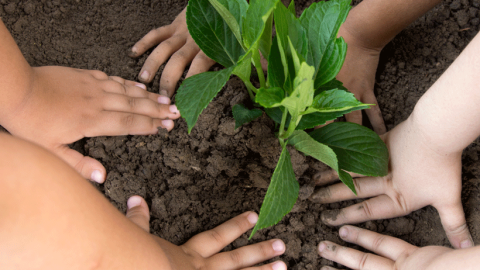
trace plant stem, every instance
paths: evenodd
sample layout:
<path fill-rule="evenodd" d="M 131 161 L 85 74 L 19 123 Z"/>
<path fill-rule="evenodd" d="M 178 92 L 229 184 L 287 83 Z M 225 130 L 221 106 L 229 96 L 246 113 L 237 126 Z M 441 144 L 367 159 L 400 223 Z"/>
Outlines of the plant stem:
<path fill-rule="evenodd" d="M 261 64 L 260 57 L 258 50 L 253 51 L 253 55 L 252 59 L 254 63 L 255 68 L 257 72 L 260 84 L 260 86 L 264 88 L 266 87 L 265 78 Z"/>
<path fill-rule="evenodd" d="M 254 97 L 253 93 L 257 93 L 258 92 L 258 88 L 257 90 L 250 81 L 243 81 L 245 85 L 246 86 L 250 97 L 252 101 L 255 101 L 255 95 Z"/>
<path fill-rule="evenodd" d="M 286 139 L 292 135 L 292 134 L 295 130 L 297 126 L 297 121 L 301 119 L 302 116 L 292 116 L 291 119 L 289 126 L 287 131 L 280 136 L 280 138 L 285 139 Z"/>
<path fill-rule="evenodd" d="M 282 137 L 285 132 L 284 127 L 285 129 L 286 120 L 288 115 L 288 111 L 285 107 L 283 113 L 280 127 L 279 132 L 279 137 L 282 138 Z"/>

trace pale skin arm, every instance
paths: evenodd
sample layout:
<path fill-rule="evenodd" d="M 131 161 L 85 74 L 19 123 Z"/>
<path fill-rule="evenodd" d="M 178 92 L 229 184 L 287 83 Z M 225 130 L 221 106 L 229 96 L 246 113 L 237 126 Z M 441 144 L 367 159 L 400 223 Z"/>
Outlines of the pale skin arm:
<path fill-rule="evenodd" d="M 389 42 L 402 30 L 414 21 L 436 5 L 442 0 L 364 0 L 350 11 L 346 21 L 340 29 L 339 36 L 343 37 L 348 45 L 346 60 L 340 72 L 337 77 L 338 80 L 342 81 L 348 90 L 355 94 L 356 98 L 365 103 L 377 105 L 365 111 L 374 129 L 379 134 L 384 134 L 386 129 L 377 100 L 374 93 L 375 76 L 381 50 Z M 346 115 L 347 121 L 362 124 L 362 114 L 360 110 Z"/>
<path fill-rule="evenodd" d="M 275 239 L 247 246 L 228 252 L 219 253 L 224 247 L 253 227 L 259 216 L 253 212 L 246 212 L 209 231 L 199 234 L 181 246 L 174 245 L 149 233 L 149 211 L 146 203 L 140 196 L 132 196 L 127 203 L 128 209 L 126 218 L 119 212 L 91 185 L 66 164 L 51 153 L 37 146 L 1 132 L 0 137 L 0 170 L 2 174 L 0 181 L 0 269 L 168 269 L 218 269 L 284 270 L 287 266 L 281 261 L 255 267 L 254 265 L 284 253 L 285 245 L 281 240 Z"/>
<path fill-rule="evenodd" d="M 420 248 L 409 244 L 399 239 L 351 226 L 345 226 L 339 229 L 339 234 L 342 239 L 347 242 L 353 243 L 373 252 L 377 254 L 364 253 L 351 248 L 343 247 L 334 243 L 327 241 L 320 243 L 318 251 L 321 257 L 331 260 L 355 270 L 439 270 L 462 269 L 462 270 L 477 269 L 480 262 L 480 246 L 457 250 L 439 246 L 431 246 Z M 328 266 L 324 266 L 320 270 L 336 270 L 335 268 Z"/>
<path fill-rule="evenodd" d="M 91 71 L 60 67 L 39 67 L 33 68 L 28 64 L 2 21 L 0 20 L 0 124 L 12 134 L 44 146 L 66 161 L 86 178 L 101 183 L 105 180 L 105 169 L 100 162 L 84 156 L 68 147 L 69 144 L 86 137 L 103 136 L 156 134 L 159 128 L 173 129 L 173 120 L 181 117 L 175 105 L 170 105 L 170 98 L 147 92 L 145 85 L 117 77 L 110 77 L 100 71 Z"/>
<path fill-rule="evenodd" d="M 477 79 L 480 71 L 480 35 L 477 35 L 449 68 L 418 102 L 409 118 L 384 136 L 385 141 L 390 153 L 390 173 L 385 177 L 368 177 L 354 179 L 359 198 L 371 198 L 361 203 L 340 210 L 336 219 L 329 218 L 328 212 L 322 214 L 322 220 L 327 224 L 335 226 L 363 222 L 369 220 L 389 218 L 405 215 L 428 205 L 435 207 L 438 211 L 447 236 L 454 248 L 467 248 L 472 246 L 473 242 L 467 226 L 461 202 L 461 151 L 480 135 L 480 123 L 477 118 L 480 113 L 480 86 Z M 357 198 L 342 183 L 319 189 L 312 198 L 315 202 L 329 203 Z M 319 179 L 318 184 L 329 182 L 327 178 Z"/>

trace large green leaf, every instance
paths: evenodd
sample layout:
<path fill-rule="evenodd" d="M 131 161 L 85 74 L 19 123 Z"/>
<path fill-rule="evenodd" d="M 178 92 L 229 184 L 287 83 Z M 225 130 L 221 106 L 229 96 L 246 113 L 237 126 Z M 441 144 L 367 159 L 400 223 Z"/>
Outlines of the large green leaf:
<path fill-rule="evenodd" d="M 285 70 L 282 61 L 280 51 L 278 45 L 278 40 L 276 36 L 273 41 L 268 61 L 267 86 L 272 87 L 283 87 L 285 80 L 285 75 L 288 71 Z"/>
<path fill-rule="evenodd" d="M 276 35 L 283 48 L 285 49 L 289 47 L 288 38 L 292 41 L 293 46 L 298 53 L 305 59 L 307 56 L 308 47 L 307 34 L 299 19 L 298 19 L 280 2 L 274 12 L 275 24 Z M 290 56 L 291 52 L 286 53 Z"/>
<path fill-rule="evenodd" d="M 210 3 L 209 0 L 190 0 L 187 9 L 186 15 L 188 30 L 195 42 L 206 55 L 215 61 L 226 67 L 230 67 L 236 64 L 238 60 L 245 52 L 228 25 L 222 17 Z M 240 16 L 241 12 L 242 0 L 217 0 L 231 12 L 234 17 Z M 235 4 L 239 7 L 237 12 L 232 12 L 237 9 L 229 6 Z"/>
<path fill-rule="evenodd" d="M 251 76 L 251 69 L 252 65 L 251 64 L 252 52 L 249 52 L 240 58 L 235 68 L 232 73 L 236 75 L 242 79 L 244 81 L 249 81 Z"/>
<path fill-rule="evenodd" d="M 265 23 L 265 27 L 262 35 L 259 41 L 259 48 L 262 55 L 265 59 L 268 59 L 270 52 L 272 44 L 273 21 L 273 12 L 269 17 L 267 21 Z"/>
<path fill-rule="evenodd" d="M 176 99 L 176 104 L 182 116 L 186 120 L 188 127 L 188 132 L 190 133 L 200 114 L 223 87 L 230 77 L 235 66 L 233 66 L 222 70 L 202 73 L 185 79 L 177 92 Z"/>
<path fill-rule="evenodd" d="M 293 13 L 296 17 L 296 13 L 294 0 L 291 0 L 290 5 L 289 3 L 288 10 Z"/>
<path fill-rule="evenodd" d="M 256 47 L 261 37 L 264 32 L 266 24 L 275 7 L 279 0 L 250 0 L 249 9 L 248 7 L 247 13 L 243 22 L 243 27 L 242 27 L 244 43 L 247 48 Z"/>
<path fill-rule="evenodd" d="M 256 231 L 273 225 L 279 222 L 281 218 L 290 212 L 294 205 L 297 199 L 299 191 L 299 185 L 296 179 L 291 162 L 291 159 L 287 149 L 284 147 L 274 172 L 272 176 L 270 184 L 261 207 L 258 220 L 250 236 L 250 238 L 254 235 Z"/>
<path fill-rule="evenodd" d="M 336 122 L 325 126 L 310 133 L 310 136 L 319 142 L 329 146 L 336 153 L 338 160 L 339 168 L 351 172 L 369 176 L 385 176 L 388 172 L 388 158 L 389 156 L 387 147 L 378 135 L 370 129 L 357 124 L 346 122 Z"/>
<path fill-rule="evenodd" d="M 273 87 L 275 88 L 260 88 L 256 96 L 255 97 L 255 102 L 259 103 L 262 107 L 269 108 L 281 106 L 281 104 L 284 98 L 285 98 L 285 94 L 284 90 L 278 87 Z"/>
<path fill-rule="evenodd" d="M 320 71 L 331 67 L 326 67 L 327 63 L 337 67 L 337 63 L 330 62 L 328 58 L 335 59 L 343 63 L 344 60 L 339 57 L 333 57 L 327 54 L 329 51 L 335 53 L 341 53 L 340 49 L 337 51 L 336 47 L 330 48 L 331 44 L 334 44 L 340 27 L 345 20 L 351 7 L 350 4 L 352 0 L 340 0 L 336 1 L 323 1 L 316 3 L 314 3 L 304 11 L 300 18 L 300 20 L 307 32 L 307 37 L 309 41 L 309 46 L 306 59 L 308 64 L 313 65 L 316 70 L 315 78 L 317 78 Z M 324 59 L 326 55 L 327 59 L 325 61 Z M 325 65 L 322 67 L 322 61 Z"/>
<path fill-rule="evenodd" d="M 288 143 L 294 146 L 297 150 L 322 162 L 329 166 L 336 171 L 339 175 L 340 180 L 352 190 L 356 195 L 356 191 L 354 186 L 352 177 L 347 173 L 339 169 L 337 157 L 334 151 L 329 147 L 315 140 L 311 137 L 304 131 L 296 131 L 289 137 Z"/>
<path fill-rule="evenodd" d="M 315 96 L 312 104 L 304 113 L 305 114 L 316 112 L 331 112 L 344 111 L 355 108 L 364 108 L 366 105 L 368 109 L 369 106 L 374 104 L 365 104 L 357 100 L 353 94 L 349 92 L 342 90 L 336 89 L 324 91 L 319 94 Z"/>
<path fill-rule="evenodd" d="M 248 3 L 244 0 L 209 0 L 210 3 L 222 17 L 227 24 L 230 28 L 239 43 L 243 46 L 243 41 L 241 35 L 241 31 L 240 26 L 247 9 L 248 9 Z"/>
<path fill-rule="evenodd" d="M 259 117 L 263 114 L 263 111 L 259 109 L 254 109 L 250 110 L 246 108 L 242 105 L 241 104 L 237 104 L 233 106 L 232 110 L 233 116 L 235 120 L 235 129 L 236 129 L 246 123 L 248 123 L 254 120 Z"/>
<path fill-rule="evenodd" d="M 347 45 L 342 36 L 341 38 L 336 39 L 335 42 L 330 45 L 325 54 L 320 65 L 320 67 L 315 80 L 315 87 L 316 89 L 328 82 L 334 79 L 341 69 L 344 63 L 346 55 L 347 49 Z"/>

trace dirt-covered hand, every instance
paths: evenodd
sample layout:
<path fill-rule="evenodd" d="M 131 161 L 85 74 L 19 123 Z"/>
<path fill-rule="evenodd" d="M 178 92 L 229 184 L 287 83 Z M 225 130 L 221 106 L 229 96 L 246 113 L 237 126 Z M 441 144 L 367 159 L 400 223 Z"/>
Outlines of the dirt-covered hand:
<path fill-rule="evenodd" d="M 347 25 L 342 25 L 339 31 L 339 36 L 343 37 L 348 45 L 347 55 L 344 64 L 336 78 L 342 82 L 347 89 L 354 94 L 357 99 L 364 103 L 376 105 L 365 111 L 375 132 L 380 135 L 385 133 L 386 129 L 382 115 L 376 98 L 374 92 L 375 76 L 378 64 L 381 48 L 370 47 L 355 38 L 349 31 Z M 345 116 L 347 121 L 362 125 L 362 111 L 355 111 Z"/>
<path fill-rule="evenodd" d="M 133 46 L 130 53 L 130 57 L 138 57 L 154 46 L 158 45 L 149 56 L 143 66 L 139 74 L 139 81 L 147 83 L 151 82 L 159 68 L 170 56 L 170 59 L 163 70 L 160 81 L 160 94 L 166 96 L 170 97 L 174 94 L 175 88 L 187 65 L 192 63 L 186 76 L 187 78 L 200 73 L 208 71 L 215 62 L 205 55 L 199 48 L 189 33 L 186 24 L 186 9 L 184 9 L 171 24 L 152 30 Z"/>
<path fill-rule="evenodd" d="M 170 260 L 170 269 L 174 270 L 179 269 L 185 270 L 192 269 L 209 269 L 213 270 L 232 269 L 267 270 L 287 270 L 286 265 L 281 261 L 271 263 L 256 267 L 251 267 L 284 253 L 285 249 L 284 243 L 278 239 L 266 241 L 239 248 L 235 250 L 219 253 L 221 250 L 254 226 L 258 218 L 257 214 L 253 212 L 246 212 L 230 220 L 211 230 L 198 234 L 181 246 L 177 246 L 167 241 L 152 235 Z M 149 211 L 146 203 L 140 196 L 133 196 L 127 202 L 128 208 L 126 216 L 132 221 L 146 231 L 149 232 Z"/>
<path fill-rule="evenodd" d="M 451 249 L 439 246 L 432 246 L 419 248 L 394 237 L 387 236 L 366 230 L 351 226 L 345 226 L 340 229 L 339 234 L 342 239 L 347 242 L 353 243 L 373 252 L 379 255 L 361 252 L 355 249 L 344 247 L 328 241 L 324 241 L 319 244 L 318 249 L 319 255 L 326 259 L 331 260 L 355 270 L 385 270 L 389 269 L 394 270 L 422 270 L 427 269 L 430 264 L 441 256 L 452 251 Z M 328 266 L 324 266 L 320 270 L 335 270 L 335 268 Z"/>
<path fill-rule="evenodd" d="M 2 125 L 13 135 L 23 138 L 41 145 L 55 153 L 73 167 L 84 177 L 102 183 L 105 179 L 105 168 L 97 160 L 84 156 L 78 152 L 69 148 L 68 145 L 85 137 L 127 135 L 144 135 L 157 133 L 159 127 L 171 130 L 174 125 L 172 119 L 178 119 L 180 115 L 175 105 L 170 105 L 170 98 L 147 92 L 143 84 L 127 81 L 118 77 L 110 77 L 100 71 L 90 71 L 61 67 L 40 67 L 33 69 L 33 76 L 31 85 L 21 103 L 10 113 L 8 119 L 2 119 Z"/>
<path fill-rule="evenodd" d="M 428 205 L 435 207 L 439 212 L 442 224 L 451 243 L 456 248 L 463 248 L 472 246 L 473 242 L 467 226 L 461 202 L 461 153 L 445 154 L 432 147 L 431 144 L 413 123 L 413 119 L 409 119 L 396 127 L 391 131 L 383 136 L 390 153 L 389 175 L 382 177 L 369 177 L 355 178 L 354 182 L 358 197 L 351 192 L 348 187 L 341 183 L 321 188 L 311 196 L 311 200 L 322 203 L 329 203 L 360 198 L 371 198 L 358 204 L 340 210 L 324 211 L 321 216 L 323 222 L 329 225 L 336 226 L 347 224 L 353 224 L 371 220 L 383 219 L 403 216 Z M 324 184 L 333 178 L 328 171 L 326 176 L 321 173 L 316 176 L 316 184 Z"/>

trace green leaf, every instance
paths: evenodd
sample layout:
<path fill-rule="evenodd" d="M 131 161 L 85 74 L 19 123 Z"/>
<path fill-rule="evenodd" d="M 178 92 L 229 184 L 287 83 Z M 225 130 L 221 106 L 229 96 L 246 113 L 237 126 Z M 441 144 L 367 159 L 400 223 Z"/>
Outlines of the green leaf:
<path fill-rule="evenodd" d="M 276 33 L 278 39 L 285 51 L 289 48 L 288 38 L 290 38 L 295 49 L 304 59 L 307 55 L 308 47 L 307 33 L 304 27 L 298 19 L 280 2 L 274 12 L 275 26 Z M 288 52 L 287 56 L 291 57 L 292 52 Z"/>
<path fill-rule="evenodd" d="M 341 38 L 336 39 L 335 42 L 330 45 L 326 52 L 324 57 L 321 62 L 320 67 L 315 80 L 315 88 L 319 88 L 319 87 L 335 78 L 343 66 L 346 55 L 347 49 L 347 45 L 342 36 Z"/>
<path fill-rule="evenodd" d="M 338 160 L 339 168 L 351 172 L 369 176 L 385 176 L 388 172 L 388 158 L 389 156 L 387 147 L 378 135 L 370 129 L 357 124 L 346 122 L 336 122 L 325 126 L 310 133 L 310 136 L 319 142 L 329 146 L 336 153 Z"/>
<path fill-rule="evenodd" d="M 336 171 L 339 175 L 340 180 L 344 183 L 356 194 L 356 191 L 354 186 L 352 177 L 347 173 L 339 169 L 337 157 L 334 151 L 329 147 L 315 140 L 311 137 L 304 131 L 295 131 L 289 139 L 287 143 L 294 146 L 297 150 L 322 162 L 329 166 Z"/>
<path fill-rule="evenodd" d="M 245 46 L 249 49 L 252 47 L 258 48 L 258 43 L 264 31 L 266 23 L 274 9 L 279 0 L 250 0 L 250 4 L 245 17 L 242 28 L 243 32 L 243 38 Z"/>
<path fill-rule="evenodd" d="M 302 112 L 306 109 L 305 108 L 311 105 L 313 101 L 313 96 L 314 92 L 313 85 L 313 81 L 312 77 L 314 72 L 314 68 L 310 66 L 303 62 L 300 68 L 297 76 L 294 81 L 294 90 L 291 95 L 287 97 L 282 101 L 281 105 L 285 106 L 294 119 Z"/>
<path fill-rule="evenodd" d="M 196 43 L 205 54 L 212 59 L 225 67 L 230 67 L 236 64 L 238 60 L 245 52 L 228 25 L 222 17 L 210 3 L 209 0 L 190 0 L 188 5 L 186 14 L 187 24 L 189 32 Z M 231 11 L 236 9 L 227 7 L 238 2 L 239 10 L 233 14 L 236 18 L 241 14 L 242 0 L 217 0 Z"/>
<path fill-rule="evenodd" d="M 273 18 L 273 12 L 269 17 L 265 24 L 265 28 L 263 33 L 259 41 L 259 47 L 260 51 L 265 59 L 268 59 L 270 52 L 272 44 Z"/>
<path fill-rule="evenodd" d="M 288 10 L 293 13 L 296 17 L 296 13 L 294 0 L 291 0 L 290 5 L 289 3 Z"/>
<path fill-rule="evenodd" d="M 281 106 L 282 101 L 285 97 L 285 93 L 284 90 L 278 87 L 273 87 L 275 88 L 260 88 L 258 92 L 255 97 L 255 102 L 266 108 L 269 108 Z"/>
<path fill-rule="evenodd" d="M 352 0 L 340 0 L 336 1 L 325 1 L 314 3 L 304 11 L 300 18 L 301 23 L 307 31 L 307 37 L 309 41 L 309 46 L 306 59 L 307 63 L 314 66 L 316 70 L 315 79 L 319 77 L 319 72 L 331 68 L 328 64 L 337 67 L 338 63 L 332 61 L 335 60 L 343 64 L 344 60 L 340 57 L 328 55 L 328 53 L 342 53 L 340 43 L 336 41 L 339 28 L 346 18 L 351 7 L 350 4 Z M 338 43 L 340 47 L 330 47 L 333 43 Z M 328 82 L 325 76 L 324 82 Z M 332 77 L 330 73 L 328 77 Z M 324 64 L 322 67 L 322 61 Z M 335 74 L 332 78 L 336 76 Z"/>
<path fill-rule="evenodd" d="M 268 59 L 267 86 L 274 87 L 283 87 L 285 80 L 285 75 L 288 71 L 285 70 L 282 61 L 280 51 L 278 45 L 278 40 L 276 36 L 273 41 L 270 54 Z"/>
<path fill-rule="evenodd" d="M 332 79 L 332 80 L 324 84 L 319 87 L 315 87 L 315 96 L 316 96 L 322 92 L 325 91 L 334 89 L 338 89 L 347 91 L 347 90 L 343 85 L 343 83 L 335 79 Z"/>
<path fill-rule="evenodd" d="M 188 133 L 190 133 L 200 114 L 223 87 L 228 80 L 235 66 L 233 66 L 222 70 L 202 73 L 185 79 L 177 92 L 176 99 L 176 104 L 182 116 L 186 120 L 188 127 Z"/>
<path fill-rule="evenodd" d="M 314 97 L 312 104 L 304 113 L 305 114 L 316 112 L 329 112 L 344 111 L 355 108 L 364 108 L 366 105 L 368 109 L 369 106 L 375 104 L 365 104 L 357 100 L 353 94 L 349 92 L 342 90 L 334 89 L 332 90 L 324 91 Z"/>
<path fill-rule="evenodd" d="M 263 114 L 263 110 L 257 109 L 250 110 L 246 108 L 242 105 L 241 104 L 237 104 L 233 106 L 232 110 L 234 119 L 235 119 L 235 129 L 239 128 L 241 126 L 246 123 L 248 123 L 254 120 L 259 117 Z"/>
<path fill-rule="evenodd" d="M 243 46 L 243 41 L 241 37 L 241 32 L 239 22 L 241 22 L 242 18 L 248 8 L 248 3 L 243 0 L 234 1 L 236 0 L 209 0 L 210 3 L 216 10 L 221 16 L 227 24 L 235 36 L 238 42 Z M 229 11 L 231 10 L 238 15 L 237 18 Z M 225 5 L 229 6 L 228 10 Z M 246 49 L 243 47 L 244 51 Z"/>
<path fill-rule="evenodd" d="M 249 81 L 251 76 L 251 69 L 252 65 L 251 64 L 252 52 L 250 52 L 242 57 L 241 57 L 232 73 L 236 75 L 241 79 L 244 81 Z"/>
<path fill-rule="evenodd" d="M 259 218 L 250 236 L 250 238 L 259 230 L 273 225 L 279 222 L 282 218 L 284 216 L 290 212 L 294 205 L 298 197 L 299 189 L 299 185 L 294 173 L 289 152 L 284 146 L 280 157 L 274 172 L 268 189 L 259 213 Z"/>

